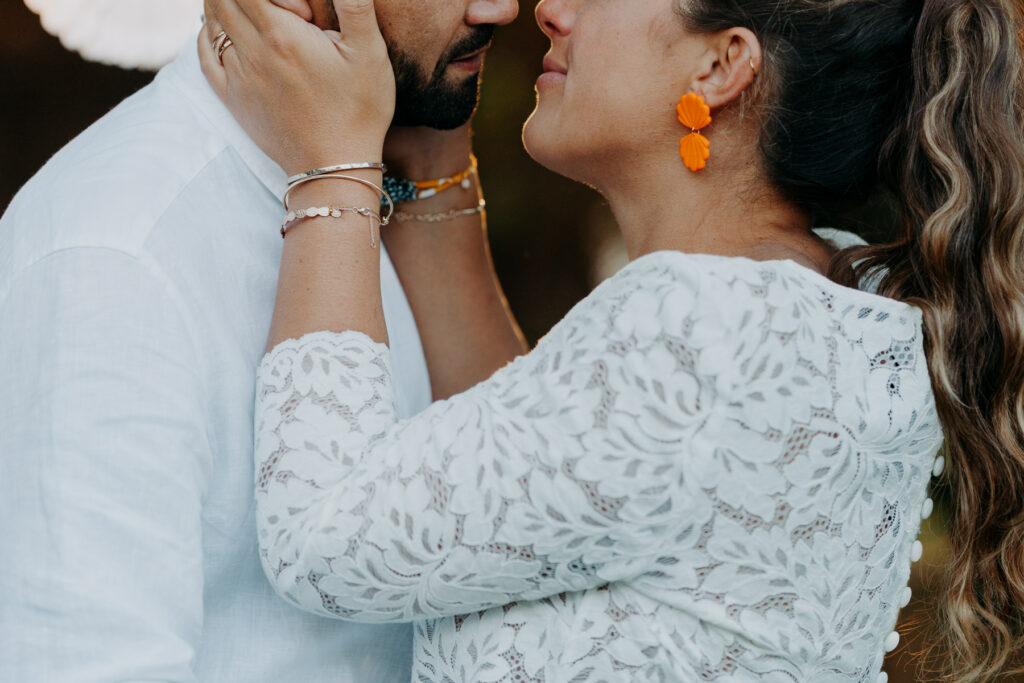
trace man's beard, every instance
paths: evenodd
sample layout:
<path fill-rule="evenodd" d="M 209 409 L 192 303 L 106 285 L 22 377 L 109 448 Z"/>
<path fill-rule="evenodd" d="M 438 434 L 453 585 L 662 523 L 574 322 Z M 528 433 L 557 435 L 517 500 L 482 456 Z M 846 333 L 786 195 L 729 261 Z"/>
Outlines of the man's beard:
<path fill-rule="evenodd" d="M 415 60 L 385 38 L 396 81 L 396 105 L 392 125 L 407 126 L 424 126 L 440 130 L 451 130 L 468 122 L 475 111 L 479 100 L 480 74 L 474 74 L 454 86 L 444 80 L 445 71 L 451 62 L 486 46 L 491 42 L 495 25 L 482 25 L 474 28 L 473 32 L 448 49 L 438 62 L 432 74 L 428 77 L 424 75 Z M 341 30 L 337 15 L 331 0 L 321 0 L 321 6 L 326 15 L 327 25 L 334 30 Z"/>
<path fill-rule="evenodd" d="M 424 74 L 417 63 L 399 48 L 388 43 L 389 53 L 396 79 L 396 107 L 392 125 L 407 126 L 424 126 L 440 130 L 451 130 L 469 122 L 479 101 L 480 75 L 476 73 L 455 84 L 449 83 L 445 77 L 445 71 L 452 61 L 461 58 L 486 46 L 490 43 L 494 30 L 494 25 L 477 26 L 473 32 L 449 48 L 439 60 L 433 72 L 429 77 Z"/>

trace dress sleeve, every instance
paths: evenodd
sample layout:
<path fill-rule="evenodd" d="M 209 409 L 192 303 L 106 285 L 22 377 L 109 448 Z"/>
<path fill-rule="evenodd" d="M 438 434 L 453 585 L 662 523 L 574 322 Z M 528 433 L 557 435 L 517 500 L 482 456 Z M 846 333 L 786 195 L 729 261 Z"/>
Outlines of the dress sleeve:
<path fill-rule="evenodd" d="M 205 399 L 194 340 L 178 305 L 159 276 L 135 257 L 112 249 L 80 247 L 62 250 L 35 263 L 17 276 L 0 301 L 0 381 L 6 395 L 0 403 L 0 536 L 3 540 L 0 597 L 0 681 L 60 681 L 70 683 L 117 683 L 127 681 L 191 682 L 203 621 L 203 568 L 201 504 L 207 486 L 211 454 L 206 434 Z"/>
<path fill-rule="evenodd" d="M 701 495 L 699 489 L 689 490 L 684 474 L 687 426 L 702 419 L 726 372 L 714 372 L 717 355 L 698 352 L 688 316 L 697 295 L 697 281 L 640 282 L 624 277 L 602 287 L 579 305 L 531 352 L 463 394 L 435 404 L 413 419 L 397 422 L 387 348 L 358 333 L 316 333 L 280 344 L 264 359 L 258 374 L 255 439 L 259 537 L 264 568 L 280 594 L 306 610 L 361 621 L 413 620 L 455 614 L 597 586 L 639 575 L 670 559 L 661 555 L 687 525 L 687 497 Z M 701 344 L 715 349 L 714 326 L 703 324 Z"/>

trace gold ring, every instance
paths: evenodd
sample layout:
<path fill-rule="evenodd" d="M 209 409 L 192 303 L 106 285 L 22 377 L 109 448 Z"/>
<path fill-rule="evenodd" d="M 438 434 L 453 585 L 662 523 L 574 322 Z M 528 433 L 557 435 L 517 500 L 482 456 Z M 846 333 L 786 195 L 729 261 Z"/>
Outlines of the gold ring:
<path fill-rule="evenodd" d="M 212 44 L 212 46 L 216 54 L 219 63 L 223 66 L 223 55 L 227 48 L 233 45 L 233 41 L 227 36 L 226 32 L 222 30 L 216 36 Z"/>

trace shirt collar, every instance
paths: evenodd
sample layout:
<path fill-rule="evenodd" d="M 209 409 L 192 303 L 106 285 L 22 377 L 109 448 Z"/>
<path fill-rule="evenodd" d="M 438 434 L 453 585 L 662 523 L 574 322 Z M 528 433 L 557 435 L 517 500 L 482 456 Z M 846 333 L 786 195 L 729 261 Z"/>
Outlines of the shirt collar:
<path fill-rule="evenodd" d="M 198 112 L 205 116 L 222 135 L 259 180 L 278 198 L 282 198 L 287 187 L 287 176 L 281 167 L 263 152 L 241 127 L 208 83 L 201 70 L 197 45 L 198 36 L 189 41 L 175 60 L 161 70 L 159 77 L 174 80 L 175 86 L 186 94 Z"/>

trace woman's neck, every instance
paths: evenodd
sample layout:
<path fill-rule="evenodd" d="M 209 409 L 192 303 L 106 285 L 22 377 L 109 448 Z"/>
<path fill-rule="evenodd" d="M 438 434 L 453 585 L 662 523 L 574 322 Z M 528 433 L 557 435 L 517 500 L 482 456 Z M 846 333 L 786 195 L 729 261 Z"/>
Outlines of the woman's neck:
<path fill-rule="evenodd" d="M 655 251 L 666 250 L 746 257 L 758 260 L 788 258 L 823 272 L 831 256 L 828 247 L 810 231 L 811 219 L 806 212 L 783 200 L 772 190 L 759 183 L 753 173 L 729 174 L 729 183 L 718 180 L 724 176 L 705 171 L 693 175 L 679 164 L 642 164 L 639 171 L 619 179 L 621 184 L 602 188 L 623 234 L 630 260 Z"/>

